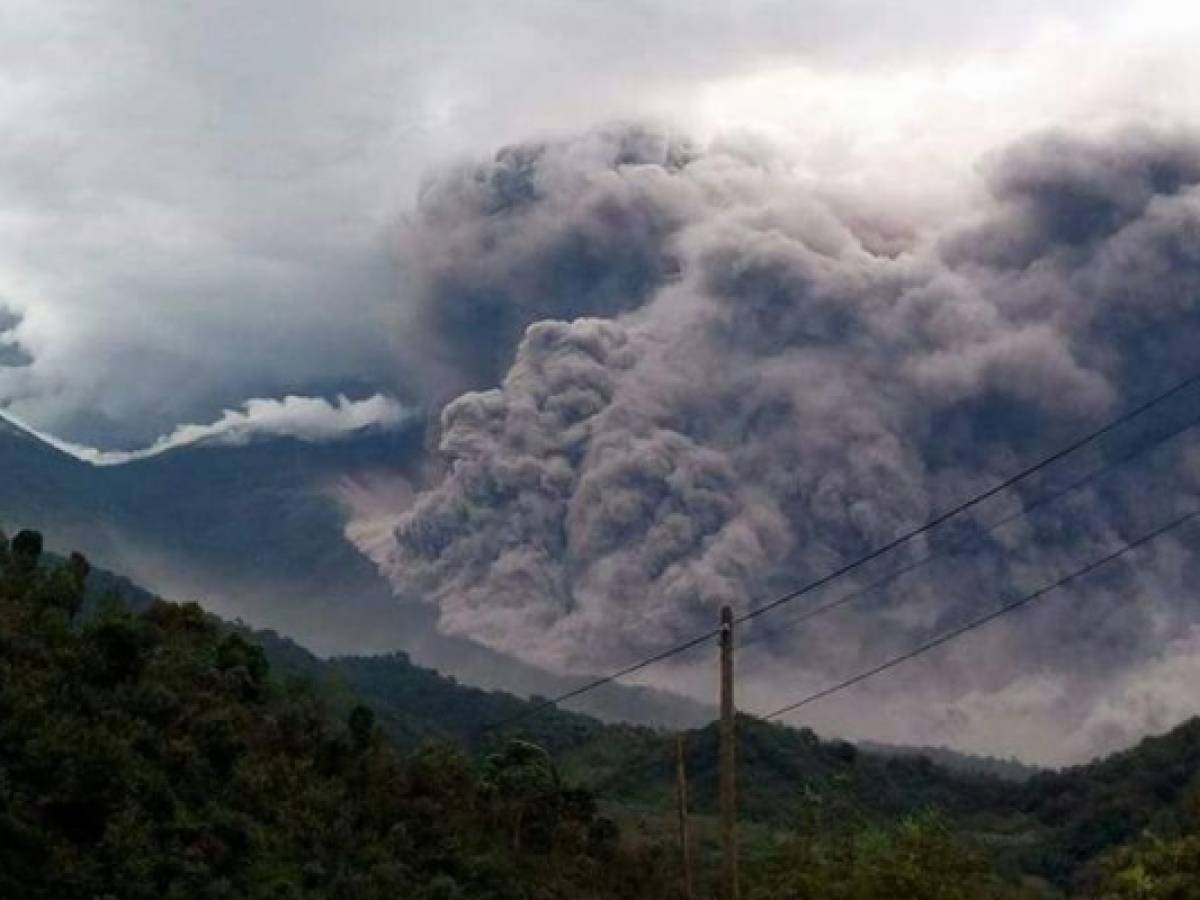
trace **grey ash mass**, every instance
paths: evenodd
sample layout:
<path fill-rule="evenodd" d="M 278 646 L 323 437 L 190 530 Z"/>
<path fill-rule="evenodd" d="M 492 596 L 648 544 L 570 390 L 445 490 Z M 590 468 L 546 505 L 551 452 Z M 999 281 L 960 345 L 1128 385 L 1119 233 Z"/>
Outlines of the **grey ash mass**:
<path fill-rule="evenodd" d="M 1200 142 L 1192 134 L 1132 129 L 1100 139 L 1041 134 L 995 154 L 982 163 L 989 195 L 968 221 L 914 221 L 895 238 L 895 210 L 875 219 L 743 147 L 706 148 L 645 128 L 611 128 L 569 140 L 508 148 L 487 163 L 456 169 L 428 182 L 401 250 L 420 287 L 408 324 L 428 349 L 423 372 L 446 396 L 466 387 L 441 413 L 439 448 L 445 472 L 401 517 L 385 569 L 400 592 L 437 603 L 441 628 L 558 670 L 594 671 L 627 662 L 711 627 L 722 603 L 742 610 L 837 566 L 1057 447 L 1200 366 Z M 980 552 L 949 560 L 817 627 L 772 633 L 768 652 L 817 673 L 834 673 L 878 657 L 1074 567 L 1196 499 L 1197 464 L 1184 439 L 990 540 Z M 1089 684 L 1118 675 L 1163 640 L 1184 635 L 1198 617 L 1182 586 L 1197 575 L 1196 557 L 1181 534 L 1058 601 L 996 629 L 973 664 L 937 676 L 959 693 L 1000 690 L 1021 671 L 1054 671 Z M 1137 429 L 931 539 L 952 541 L 1142 438 Z M 1200 401 L 1184 397 L 1176 414 L 1200 411 Z"/>

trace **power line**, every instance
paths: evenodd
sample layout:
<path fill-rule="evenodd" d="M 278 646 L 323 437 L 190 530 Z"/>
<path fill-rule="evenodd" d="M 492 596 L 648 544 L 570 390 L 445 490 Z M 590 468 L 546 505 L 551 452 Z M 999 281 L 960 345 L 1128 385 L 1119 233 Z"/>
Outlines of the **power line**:
<path fill-rule="evenodd" d="M 964 512 L 995 496 L 1024 479 L 1090 444 L 1152 408 L 1200 382 L 1200 372 L 1196 372 L 1165 391 L 1156 395 L 1046 457 L 980 493 L 834 571 L 735 618 L 735 625 L 755 618 L 807 594 L 882 556 Z M 509 726 L 572 699 L 698 646 L 718 635 L 721 629 L 713 628 L 686 641 L 604 676 L 600 676 L 577 688 L 533 705 L 517 714 L 482 726 L 475 731 L 477 735 Z"/>
<path fill-rule="evenodd" d="M 1174 529 L 1200 516 L 1200 508 L 1153 530 L 1079 569 L 1019 599 L 1003 605 L 987 614 L 941 634 L 909 651 L 761 717 L 765 720 L 770 720 L 836 694 L 949 642 L 1035 601 L 1072 581 L 1077 580 Z"/>
<path fill-rule="evenodd" d="M 1200 518 L 1200 508 L 1149 532 L 1085 566 L 1028 595 L 1002 606 L 988 614 L 930 640 L 914 649 L 766 715 L 757 717 L 764 721 L 774 719 L 862 682 L 931 650 L 1039 599 L 1070 582 L 1081 578 L 1194 519 Z M 631 774 L 658 768 L 669 768 L 668 745 L 648 748 L 646 755 L 638 763 L 623 766 L 590 786 L 598 794 L 603 794 L 620 782 L 629 780 Z"/>
<path fill-rule="evenodd" d="M 1161 446 L 1200 423 L 1200 419 L 1193 419 L 1169 430 L 1148 443 L 1142 443 L 1124 455 L 1111 460 L 1061 488 L 1043 495 L 1020 509 L 990 525 L 981 533 L 959 544 L 933 551 L 867 584 L 836 599 L 809 609 L 773 630 L 742 641 L 739 645 L 740 650 L 769 639 L 783 630 L 792 628 L 853 602 L 938 559 L 982 546 L 990 535 L 1001 528 L 1095 481 L 1145 453 Z"/>
<path fill-rule="evenodd" d="M 610 674 L 596 678 L 580 687 L 553 698 L 542 701 L 512 716 L 483 726 L 478 733 L 484 733 L 511 725 L 540 713 L 550 708 L 659 662 L 704 643 L 720 633 L 720 628 L 714 628 L 686 642 Z"/>
<path fill-rule="evenodd" d="M 876 559 L 958 515 L 993 497 L 1024 479 L 1088 445 L 1155 406 L 1200 381 L 1200 373 L 1196 373 L 1168 390 L 1130 410 L 1115 419 L 979 494 L 965 501 L 854 561 L 802 587 L 742 615 L 734 621 L 740 623 L 755 618 L 796 599 Z"/>

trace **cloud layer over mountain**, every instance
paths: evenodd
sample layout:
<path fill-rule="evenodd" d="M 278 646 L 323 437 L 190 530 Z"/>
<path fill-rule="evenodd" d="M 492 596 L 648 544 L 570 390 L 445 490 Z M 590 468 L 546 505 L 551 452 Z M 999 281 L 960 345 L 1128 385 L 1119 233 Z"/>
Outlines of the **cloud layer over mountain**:
<path fill-rule="evenodd" d="M 509 339 L 524 330 L 500 387 L 462 394 L 442 411 L 440 452 L 449 464 L 442 482 L 419 496 L 400 521 L 387 570 L 401 591 L 439 604 L 441 628 L 560 670 L 592 671 L 617 666 L 709 629 L 722 603 L 741 610 L 833 569 L 1192 372 L 1200 313 L 1200 144 L 1191 133 L 1133 130 L 1098 139 L 1043 134 L 996 153 L 986 165 L 987 198 L 966 222 L 913 221 L 897 230 L 895 209 L 879 216 L 822 190 L 743 146 L 702 148 L 642 129 L 612 129 L 575 140 L 509 148 L 475 170 L 453 172 L 426 189 L 419 225 L 407 236 L 427 286 L 419 316 L 430 346 L 470 362 L 466 377 L 482 385 L 507 362 Z M 934 566 L 926 577 L 810 629 L 766 636 L 767 662 L 787 662 L 793 695 L 1065 572 L 1198 499 L 1181 440 L 1157 451 L 1142 468 L 1101 479 L 1067 503 L 986 541 L 985 551 Z M 1086 692 L 1138 662 L 1153 643 L 1196 618 L 1180 599 L 1198 567 L 1183 533 L 985 639 L 999 643 L 945 683 L 946 668 L 934 668 L 940 695 L 1000 691 L 1022 671 L 1049 669 Z M 1135 431 L 1026 489 L 1025 500 L 1146 438 Z M 987 522 L 1023 501 L 1019 497 L 980 512 Z M 961 540 L 978 522 L 933 538 Z M 1152 588 L 1150 601 L 1130 601 L 1139 586 Z M 1193 395 L 1173 415 L 1200 410 Z"/>
<path fill-rule="evenodd" d="M 357 401 L 340 395 L 332 403 L 324 398 L 289 395 L 281 399 L 255 398 L 245 401 L 241 409 L 226 409 L 214 423 L 181 425 L 144 448 L 128 451 L 103 450 L 63 441 L 48 435 L 33 431 L 39 438 L 80 459 L 98 465 L 118 465 L 155 456 L 174 449 L 197 444 L 239 446 L 261 439 L 285 437 L 316 443 L 336 441 L 371 428 L 390 430 L 410 422 L 415 412 L 392 398 L 380 394 Z"/>

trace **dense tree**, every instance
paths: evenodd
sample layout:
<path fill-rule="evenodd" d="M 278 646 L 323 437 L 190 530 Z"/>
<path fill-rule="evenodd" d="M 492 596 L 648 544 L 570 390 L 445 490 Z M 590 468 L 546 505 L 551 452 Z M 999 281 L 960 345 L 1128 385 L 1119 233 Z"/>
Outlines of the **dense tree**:
<path fill-rule="evenodd" d="M 1165 840 L 1148 833 L 1138 841 L 1110 853 L 1101 863 L 1102 876 L 1092 895 L 1102 900 L 1200 900 L 1200 836 L 1193 834 L 1172 840 Z"/>
<path fill-rule="evenodd" d="M 75 555 L 59 562 L 43 553 L 41 535 L 28 531 L 0 541 L 0 898 L 72 900 L 163 898 L 491 898 L 509 900 L 668 897 L 678 878 L 672 805 L 673 744 L 664 733 L 559 712 L 520 720 L 522 734 L 481 730 L 479 723 L 519 717 L 529 706 L 517 697 L 460 686 L 399 656 L 322 661 L 283 639 L 219 621 L 193 604 L 171 604 L 138 593 L 136 613 L 100 592 L 128 588 Z M 1098 763 L 1017 783 L 947 772 L 922 755 L 890 758 L 745 717 L 738 722 L 745 897 L 755 900 L 951 900 L 1070 896 L 1095 900 L 1198 900 L 1200 853 L 1193 806 L 1200 793 L 1200 720 Z M 698 885 L 711 883 L 716 849 L 705 836 L 715 805 L 715 730 L 690 734 L 686 751 L 698 837 Z"/>
<path fill-rule="evenodd" d="M 24 531 L 10 544 L 0 540 L 0 897 L 64 900 L 104 898 L 432 898 L 637 897 L 661 895 L 660 871 L 640 849 L 622 843 L 587 793 L 564 788 L 543 749 L 525 742 L 504 744 L 479 768 L 460 751 L 444 743 L 425 743 L 407 755 L 382 736 L 371 709 L 356 705 L 340 723 L 322 694 L 300 684 L 273 682 L 263 649 L 191 604 L 154 603 L 135 615 L 111 603 L 81 624 L 73 621 L 83 599 L 88 568 L 81 556 L 54 567 L 40 566 L 41 536 Z M 614 853 L 629 856 L 630 865 L 609 867 Z"/>
<path fill-rule="evenodd" d="M 1037 897 L 997 877 L 983 854 L 965 843 L 946 819 L 931 811 L 885 826 L 853 827 L 852 820 L 840 823 L 817 817 L 807 818 L 798 829 L 776 837 L 765 853 L 753 861 L 748 878 L 750 900 L 995 900 Z"/>

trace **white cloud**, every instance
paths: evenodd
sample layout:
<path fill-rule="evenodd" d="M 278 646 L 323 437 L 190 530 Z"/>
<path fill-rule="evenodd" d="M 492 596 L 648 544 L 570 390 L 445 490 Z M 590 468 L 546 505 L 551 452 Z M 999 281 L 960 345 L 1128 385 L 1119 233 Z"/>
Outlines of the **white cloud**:
<path fill-rule="evenodd" d="M 62 440 L 31 429 L 19 422 L 15 423 L 68 454 L 95 465 L 117 465 L 155 456 L 173 449 L 196 444 L 240 446 L 261 438 L 289 437 L 308 442 L 327 442 L 336 441 L 367 428 L 393 429 L 409 422 L 414 412 L 390 397 L 379 395 L 356 401 L 340 395 L 332 404 L 326 399 L 290 395 L 280 400 L 261 398 L 248 399 L 240 409 L 227 409 L 216 421 L 205 424 L 185 424 L 162 436 L 145 448 L 131 451 L 106 451 Z"/>

